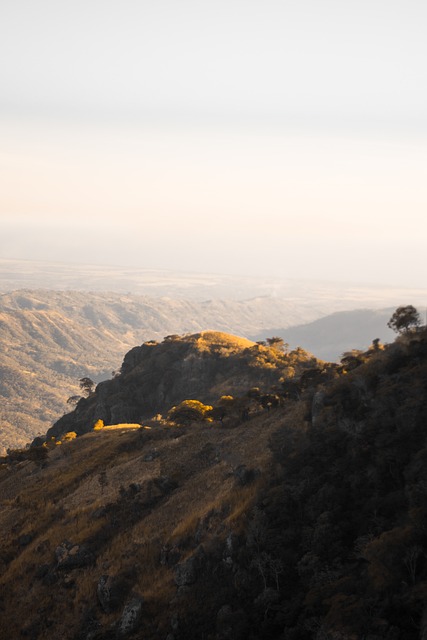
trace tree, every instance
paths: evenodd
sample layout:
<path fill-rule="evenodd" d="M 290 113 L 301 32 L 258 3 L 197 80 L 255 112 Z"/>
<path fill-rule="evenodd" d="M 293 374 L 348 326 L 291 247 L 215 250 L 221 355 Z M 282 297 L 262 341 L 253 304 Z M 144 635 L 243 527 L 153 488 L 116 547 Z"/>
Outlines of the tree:
<path fill-rule="evenodd" d="M 209 414 L 212 410 L 212 406 L 206 405 L 197 400 L 190 400 L 183 400 L 180 404 L 172 408 L 168 413 L 168 419 L 179 424 L 186 424 L 198 421 L 202 421 L 208 418 Z"/>
<path fill-rule="evenodd" d="M 415 307 L 411 305 L 398 307 L 387 324 L 388 327 L 398 333 L 406 333 L 420 324 L 420 317 Z"/>
<path fill-rule="evenodd" d="M 284 342 L 284 341 L 281 337 L 275 336 L 270 338 L 266 338 L 266 341 L 270 347 L 275 349 L 279 351 L 287 351 L 289 348 L 289 344 Z"/>
<path fill-rule="evenodd" d="M 87 377 L 84 377 L 79 380 L 81 390 L 87 395 L 88 398 L 93 392 L 93 388 L 95 384 L 91 379 Z"/>
<path fill-rule="evenodd" d="M 343 353 L 342 357 L 340 362 L 345 370 L 350 371 L 356 368 L 362 364 L 365 360 L 364 356 L 363 351 L 357 349 L 353 349 L 353 350 Z"/>

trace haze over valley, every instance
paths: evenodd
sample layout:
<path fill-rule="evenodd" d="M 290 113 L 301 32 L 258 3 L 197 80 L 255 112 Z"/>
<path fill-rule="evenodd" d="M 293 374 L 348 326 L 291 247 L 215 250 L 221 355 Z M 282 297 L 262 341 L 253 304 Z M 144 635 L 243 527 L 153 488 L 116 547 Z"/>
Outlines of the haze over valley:
<path fill-rule="evenodd" d="M 338 361 L 344 352 L 354 348 L 366 349 L 376 337 L 385 342 L 392 341 L 393 333 L 386 325 L 395 307 L 381 307 L 407 299 L 427 299 L 427 291 L 350 286 L 333 283 L 194 274 L 112 267 L 80 266 L 3 260 L 0 281 L 0 347 L 2 351 L 0 374 L 0 445 L 1 449 L 25 445 L 38 434 L 45 433 L 60 416 L 70 408 L 66 400 L 81 393 L 77 380 L 87 375 L 96 382 L 110 378 L 113 371 L 118 371 L 127 350 L 149 340 L 161 340 L 169 334 L 186 334 L 209 329 L 228 332 L 257 341 L 274 336 L 282 337 L 291 349 L 301 346 L 323 360 Z M 19 288 L 44 285 L 43 289 Z M 72 290 L 80 282 L 81 291 Z M 107 283 L 111 291 L 101 291 Z M 125 293 L 129 289 L 138 293 Z"/>
<path fill-rule="evenodd" d="M 419 0 L 274 1 L 213 0 L 101 1 L 3 0 L 0 13 L 0 640 L 427 640 L 427 289 L 425 252 L 427 236 L 427 84 L 425 80 L 427 5 Z"/>

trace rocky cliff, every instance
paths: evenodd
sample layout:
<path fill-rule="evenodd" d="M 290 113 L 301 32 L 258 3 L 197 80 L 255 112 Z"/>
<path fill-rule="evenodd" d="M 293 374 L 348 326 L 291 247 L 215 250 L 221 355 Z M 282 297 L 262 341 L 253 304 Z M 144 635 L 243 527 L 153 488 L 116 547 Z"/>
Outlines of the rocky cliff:
<path fill-rule="evenodd" d="M 282 404 L 229 425 L 204 421 L 180 427 L 166 421 L 151 425 L 113 425 L 45 446 L 17 452 L 0 461 L 0 601 L 3 637 L 8 639 L 55 640 L 230 640 L 423 640 L 427 631 L 427 446 L 426 435 L 427 395 L 427 336 L 425 328 L 400 337 L 395 344 L 365 352 L 325 377 L 320 365 L 301 374 L 300 398 L 284 397 Z M 207 332 L 133 350 L 127 355 L 119 383 L 124 394 L 128 379 L 138 387 L 151 353 L 151 364 L 170 369 L 169 353 L 211 359 L 231 368 L 223 375 L 214 367 L 214 382 L 233 381 L 232 358 L 273 355 L 230 337 Z M 181 365 L 195 385 L 203 375 L 204 365 Z M 99 401 L 99 392 L 82 404 L 92 411 Z M 285 354 L 277 354 L 277 363 L 285 361 Z"/>
<path fill-rule="evenodd" d="M 98 384 L 94 393 L 90 397 L 81 399 L 73 412 L 62 417 L 48 432 L 48 437 L 59 436 L 68 431 L 75 431 L 80 434 L 90 431 L 97 420 L 101 420 L 106 424 L 141 422 L 158 414 L 164 414 L 174 405 L 186 399 L 196 399 L 209 404 L 216 404 L 222 395 L 242 395 L 255 386 L 267 391 L 274 387 L 280 388 L 284 378 L 315 366 L 318 361 L 310 354 L 301 349 L 286 354 L 280 349 L 252 342 L 246 339 L 215 331 L 205 331 L 185 336 L 172 335 L 167 337 L 160 343 L 150 341 L 129 351 L 124 358 L 120 374 L 112 379 Z"/>

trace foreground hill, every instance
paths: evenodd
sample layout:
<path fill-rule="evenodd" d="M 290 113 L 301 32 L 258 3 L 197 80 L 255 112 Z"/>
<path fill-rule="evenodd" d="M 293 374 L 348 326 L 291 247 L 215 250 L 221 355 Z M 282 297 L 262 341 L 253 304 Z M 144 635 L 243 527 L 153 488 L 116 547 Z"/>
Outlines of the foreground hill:
<path fill-rule="evenodd" d="M 125 353 L 132 347 L 144 341 L 174 333 L 196 332 L 207 326 L 219 330 L 249 335 L 273 324 L 282 323 L 296 324 L 306 317 L 305 311 L 289 302 L 268 297 L 241 301 L 210 300 L 206 302 L 152 298 L 127 294 L 78 292 L 74 291 L 21 290 L 0 295 L 0 351 L 2 355 L 0 366 L 0 452 L 8 447 L 22 445 L 29 441 L 38 433 L 44 433 L 58 417 L 66 411 L 68 398 L 79 393 L 78 380 L 87 375 L 96 382 L 111 377 L 111 371 L 119 369 Z"/>
<path fill-rule="evenodd" d="M 285 395 L 277 407 L 257 411 L 240 423 L 196 422 L 183 427 L 166 421 L 152 428 L 118 425 L 87 433 L 74 440 L 10 455 L 0 468 L 2 507 L 0 514 L 1 557 L 0 586 L 3 629 L 7 638 L 99 640 L 126 638 L 137 640 L 264 640 L 424 640 L 427 632 L 427 465 L 426 419 L 427 411 L 427 331 L 409 333 L 385 349 L 371 349 L 344 367 L 331 368 L 323 378 L 321 363 L 316 365 L 318 376 L 306 376 L 297 400 Z M 201 334 L 193 339 L 207 345 L 207 358 L 214 336 Z M 227 349 L 231 339 L 219 337 Z"/>

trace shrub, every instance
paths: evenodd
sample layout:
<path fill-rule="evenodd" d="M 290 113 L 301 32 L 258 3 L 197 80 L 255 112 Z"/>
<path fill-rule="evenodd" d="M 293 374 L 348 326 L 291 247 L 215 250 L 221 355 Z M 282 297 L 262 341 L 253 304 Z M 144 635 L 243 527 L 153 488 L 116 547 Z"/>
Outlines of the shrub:
<path fill-rule="evenodd" d="M 213 406 L 205 405 L 197 400 L 184 400 L 178 405 L 172 408 L 168 413 L 168 419 L 179 424 L 188 424 L 188 423 L 201 421 L 209 419 L 209 414 L 212 410 Z"/>
<path fill-rule="evenodd" d="M 76 432 L 72 431 L 69 432 L 67 432 L 62 438 L 63 443 L 64 442 L 68 442 L 74 440 L 77 436 Z"/>

